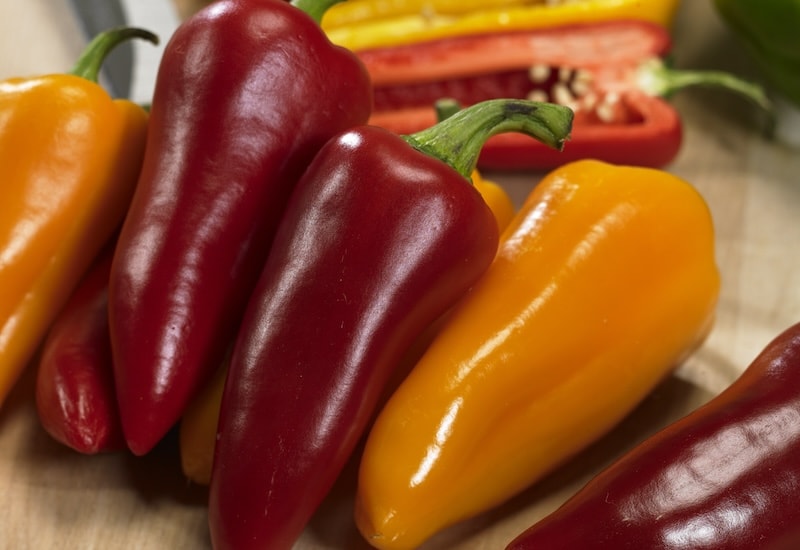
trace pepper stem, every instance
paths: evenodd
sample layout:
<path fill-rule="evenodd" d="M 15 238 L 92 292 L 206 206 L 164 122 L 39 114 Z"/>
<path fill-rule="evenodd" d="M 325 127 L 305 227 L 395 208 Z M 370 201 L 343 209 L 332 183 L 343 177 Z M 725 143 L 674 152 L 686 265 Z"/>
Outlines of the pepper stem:
<path fill-rule="evenodd" d="M 120 43 L 133 38 L 141 38 L 149 41 L 154 44 L 158 44 L 159 40 L 157 35 L 147 30 L 134 27 L 116 27 L 100 33 L 88 44 L 72 69 L 69 74 L 81 77 L 93 82 L 98 82 L 100 70 L 105 59 L 112 50 Z"/>
<path fill-rule="evenodd" d="M 770 114 L 773 109 L 772 104 L 763 88 L 756 83 L 742 79 L 732 74 L 720 71 L 677 70 L 670 68 L 659 58 L 653 58 L 648 60 L 639 67 L 637 74 L 637 81 L 640 89 L 652 95 L 667 97 L 690 86 L 702 86 L 723 88 L 743 96 Z"/>
<path fill-rule="evenodd" d="M 571 131 L 574 114 L 570 108 L 556 104 L 514 99 L 492 99 L 475 104 L 458 111 L 431 127 L 411 135 L 400 136 L 417 150 L 441 160 L 452 167 L 468 180 L 477 164 L 478 157 L 483 146 L 489 138 L 500 133 L 515 132 L 526 134 L 553 148 L 561 150 Z"/>
<path fill-rule="evenodd" d="M 435 102 L 434 106 L 436 114 L 436 119 L 438 123 L 450 117 L 462 109 L 461 104 L 456 100 L 452 98 L 440 98 Z"/>
<path fill-rule="evenodd" d="M 329 8 L 338 3 L 345 0 L 291 0 L 290 4 L 304 12 L 319 24 L 321 24 L 322 18 Z"/>

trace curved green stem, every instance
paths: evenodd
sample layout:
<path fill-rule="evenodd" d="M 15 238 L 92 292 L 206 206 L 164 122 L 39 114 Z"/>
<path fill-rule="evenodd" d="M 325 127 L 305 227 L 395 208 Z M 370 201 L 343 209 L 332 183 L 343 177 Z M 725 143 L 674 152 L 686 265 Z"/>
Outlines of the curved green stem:
<path fill-rule="evenodd" d="M 458 111 L 430 128 L 402 138 L 419 151 L 439 159 L 448 164 L 467 179 L 475 168 L 482 147 L 489 138 L 500 133 L 515 132 L 526 134 L 553 148 L 561 150 L 571 131 L 574 114 L 570 108 L 555 104 L 513 99 L 492 99 L 475 104 Z"/>
<path fill-rule="evenodd" d="M 147 30 L 134 27 L 116 27 L 100 33 L 88 44 L 74 66 L 70 73 L 94 82 L 98 82 L 100 70 L 105 59 L 112 50 L 120 43 L 133 38 L 141 38 L 149 41 L 154 44 L 158 44 L 159 40 L 155 34 Z"/>
<path fill-rule="evenodd" d="M 661 59 L 654 58 L 647 61 L 639 67 L 637 77 L 639 88 L 652 95 L 667 97 L 690 86 L 701 86 L 722 88 L 738 94 L 748 99 L 766 111 L 771 113 L 773 106 L 764 89 L 756 83 L 742 79 L 732 74 L 720 71 L 677 70 L 667 67 Z"/>
<path fill-rule="evenodd" d="M 291 0 L 290 4 L 299 9 L 307 14 L 319 24 L 320 24 L 323 16 L 330 7 L 344 0 Z"/>

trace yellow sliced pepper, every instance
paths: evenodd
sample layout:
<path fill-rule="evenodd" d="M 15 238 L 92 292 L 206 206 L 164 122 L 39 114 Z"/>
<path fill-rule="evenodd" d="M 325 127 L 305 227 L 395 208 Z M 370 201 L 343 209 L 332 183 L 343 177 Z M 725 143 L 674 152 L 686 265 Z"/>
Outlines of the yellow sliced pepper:
<path fill-rule="evenodd" d="M 326 30 L 354 24 L 401 16 L 413 15 L 427 17 L 435 15 L 451 15 L 462 14 L 478 10 L 483 10 L 518 5 L 544 5 L 546 0 L 431 0 L 348 0 L 334 5 L 323 15 L 322 27 Z M 580 2 L 586 0 L 566 0 L 573 2 Z"/>
<path fill-rule="evenodd" d="M 140 106 L 125 100 L 113 100 L 96 81 L 100 66 L 107 53 L 122 40 L 140 36 L 156 43 L 157 38 L 146 30 L 125 28 L 102 33 L 88 46 L 72 73 L 10 79 L 0 82 L 0 163 L 5 177 L 0 198 L 0 333 L 0 405 L 31 358 L 47 329 L 94 258 L 122 222 L 136 184 L 144 150 L 147 114 Z"/>
<path fill-rule="evenodd" d="M 227 364 L 221 368 L 207 385 L 192 401 L 182 416 L 179 428 L 179 448 L 182 471 L 189 481 L 202 485 L 208 485 L 210 481 L 216 437 L 216 431 L 227 370 Z M 472 173 L 472 182 L 494 214 L 501 233 L 512 220 L 515 213 L 515 206 L 503 187 L 493 181 L 484 179 L 477 170 Z M 389 384 L 390 389 L 396 386 L 427 344 L 436 327 L 431 327 L 409 351 L 407 362 L 399 367 L 395 377 Z"/>
<path fill-rule="evenodd" d="M 644 20 L 670 28 L 680 0 L 583 0 L 554 5 L 540 3 L 487 7 L 479 0 L 468 0 L 464 2 L 464 12 L 455 14 L 439 13 L 436 8 L 437 0 L 431 0 L 429 10 L 412 14 L 401 14 L 335 26 L 323 19 L 323 28 L 332 42 L 355 51 L 414 43 L 464 35 L 555 27 L 560 25 L 631 19 Z M 350 2 L 333 6 L 329 11 L 331 21 L 335 16 L 337 8 L 345 9 Z"/>
<path fill-rule="evenodd" d="M 713 224 L 705 201 L 691 185 L 668 173 L 646 168 L 617 167 L 596 161 L 579 161 L 553 171 L 538 184 L 503 235 L 497 256 L 487 273 L 453 310 L 418 363 L 382 409 L 367 439 L 360 466 L 355 514 L 358 527 L 367 541 L 379 549 L 408 549 L 417 547 L 437 531 L 488 510 L 522 491 L 609 431 L 702 342 L 712 325 L 720 282 L 715 262 Z"/>

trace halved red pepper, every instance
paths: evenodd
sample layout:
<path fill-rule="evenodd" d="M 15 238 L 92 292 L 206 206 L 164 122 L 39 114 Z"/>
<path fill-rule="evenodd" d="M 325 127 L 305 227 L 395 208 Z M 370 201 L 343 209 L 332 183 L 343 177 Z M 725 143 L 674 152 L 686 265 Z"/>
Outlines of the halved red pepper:
<path fill-rule="evenodd" d="M 451 37 L 405 45 L 367 50 L 357 52 L 373 79 L 375 104 L 371 122 L 399 133 L 409 133 L 431 125 L 435 120 L 434 102 L 441 97 L 452 97 L 464 105 L 496 97 L 527 98 L 564 104 L 575 110 L 575 122 L 571 141 L 564 151 L 557 154 L 528 137 L 516 134 L 503 134 L 490 139 L 481 155 L 480 167 L 495 169 L 545 169 L 579 159 L 592 158 L 612 163 L 660 167 L 674 159 L 682 144 L 682 126 L 679 113 L 662 98 L 688 85 L 719 85 L 740 91 L 766 107 L 768 103 L 762 89 L 726 74 L 713 72 L 670 71 L 660 61 L 671 49 L 671 37 L 664 27 L 645 21 L 626 20 L 579 24 L 525 31 L 511 31 Z"/>
<path fill-rule="evenodd" d="M 124 449 L 125 445 L 114 386 L 111 347 L 108 326 L 108 282 L 114 248 L 112 241 L 100 254 L 52 325 L 44 341 L 37 374 L 35 395 L 38 415 L 43 428 L 57 441 L 81 453 L 90 454 Z"/>

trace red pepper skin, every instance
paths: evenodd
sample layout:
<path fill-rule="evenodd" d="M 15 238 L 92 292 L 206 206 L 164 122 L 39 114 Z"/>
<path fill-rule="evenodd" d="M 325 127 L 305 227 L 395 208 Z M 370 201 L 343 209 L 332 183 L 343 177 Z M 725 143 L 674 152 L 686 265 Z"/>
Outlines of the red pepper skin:
<path fill-rule="evenodd" d="M 715 399 L 646 440 L 598 475 L 554 513 L 525 531 L 507 546 L 507 550 L 624 549 L 785 550 L 800 548 L 800 371 L 800 323 L 777 335 L 733 384 Z"/>
<path fill-rule="evenodd" d="M 278 235 L 246 314 L 233 354 L 223 397 L 210 490 L 210 524 L 215 549 L 290 548 L 333 483 L 366 428 L 392 372 L 412 342 L 472 284 L 488 266 L 495 254 L 498 238 L 497 222 L 476 189 L 448 165 L 415 150 L 394 134 L 377 127 L 357 127 L 333 139 L 319 153 L 299 183 L 282 220 Z"/>
<path fill-rule="evenodd" d="M 112 357 L 108 326 L 108 283 L 113 247 L 108 246 L 94 263 L 52 325 L 44 341 L 37 374 L 35 395 L 38 415 L 43 428 L 57 441 L 81 453 L 90 454 L 125 449 L 125 443 L 118 411 L 113 376 Z"/>
<path fill-rule="evenodd" d="M 588 93 L 601 96 L 608 91 L 618 95 L 618 120 L 603 123 L 595 114 L 578 107 L 570 141 L 561 153 L 527 136 L 515 133 L 500 134 L 489 139 L 481 153 L 479 164 L 481 168 L 494 170 L 547 169 L 581 159 L 591 158 L 617 164 L 660 167 L 674 160 L 681 147 L 683 130 L 679 114 L 668 102 L 639 87 L 635 75 L 636 69 L 648 59 L 665 56 L 671 49 L 671 39 L 667 30 L 658 25 L 642 21 L 611 21 L 599 23 L 569 25 L 531 31 L 465 36 L 358 52 L 373 80 L 375 91 L 375 109 L 369 122 L 402 134 L 409 134 L 432 125 L 437 118 L 432 103 L 440 96 L 452 97 L 465 106 L 493 97 L 525 97 L 534 89 L 548 93 L 551 101 L 557 100 L 552 88 L 558 81 L 559 68 L 578 69 L 594 78 Z M 553 68 L 551 76 L 543 83 L 535 83 L 528 76 L 528 69 L 536 64 Z"/>
<path fill-rule="evenodd" d="M 161 60 L 155 88 L 143 169 L 131 207 L 121 233 L 110 279 L 110 325 L 119 403 L 127 444 L 135 455 L 147 453 L 180 417 L 188 402 L 222 361 L 235 333 L 270 246 L 280 214 L 297 179 L 319 148 L 335 133 L 366 121 L 371 108 L 371 88 L 366 70 L 351 52 L 331 44 L 313 19 L 291 4 L 278 0 L 218 0 L 185 21 L 171 38 Z"/>

